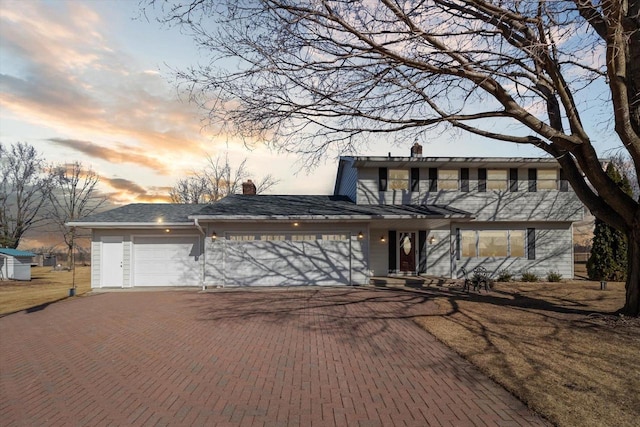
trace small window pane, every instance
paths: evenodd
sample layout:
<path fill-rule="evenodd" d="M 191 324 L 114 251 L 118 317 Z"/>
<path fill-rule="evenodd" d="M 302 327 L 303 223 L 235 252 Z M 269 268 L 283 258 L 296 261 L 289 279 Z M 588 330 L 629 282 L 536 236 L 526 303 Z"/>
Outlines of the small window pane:
<path fill-rule="evenodd" d="M 337 240 L 348 240 L 348 238 L 349 238 L 347 234 L 323 234 L 322 236 L 322 240 L 336 241 Z"/>
<path fill-rule="evenodd" d="M 557 190 L 557 170 L 553 169 L 539 169 L 537 175 L 537 190 Z"/>
<path fill-rule="evenodd" d="M 510 230 L 510 257 L 525 257 L 525 230 Z"/>
<path fill-rule="evenodd" d="M 458 190 L 458 186 L 459 178 L 458 176 L 459 172 L 458 170 L 444 170 L 440 169 L 438 172 L 438 188 L 441 190 Z"/>
<path fill-rule="evenodd" d="M 388 176 L 388 190 L 409 190 L 409 170 L 402 170 L 390 169 Z"/>
<path fill-rule="evenodd" d="M 487 170 L 487 189 L 496 190 L 507 190 L 507 169 L 497 169 L 495 170 Z"/>
<path fill-rule="evenodd" d="M 262 240 L 271 241 L 282 241 L 286 240 L 286 236 L 284 235 L 262 235 Z"/>
<path fill-rule="evenodd" d="M 507 231 L 479 231 L 479 240 L 478 244 L 479 250 L 479 256 L 484 257 L 506 257 L 508 253 L 507 250 Z"/>
<path fill-rule="evenodd" d="M 255 240 L 255 235 L 251 234 L 252 235 L 232 234 L 227 236 L 227 239 L 233 241 L 251 241 Z"/>
<path fill-rule="evenodd" d="M 316 235 L 312 234 L 294 234 L 290 237 L 292 241 L 315 241 L 316 239 Z"/>
<path fill-rule="evenodd" d="M 476 257 L 476 231 L 468 230 L 462 230 L 461 233 L 461 253 L 462 257 Z"/>

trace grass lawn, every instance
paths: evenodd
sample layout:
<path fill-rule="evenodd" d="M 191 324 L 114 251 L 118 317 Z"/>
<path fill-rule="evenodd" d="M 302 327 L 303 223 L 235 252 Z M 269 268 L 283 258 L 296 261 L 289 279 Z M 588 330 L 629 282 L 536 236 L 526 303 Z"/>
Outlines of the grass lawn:
<path fill-rule="evenodd" d="M 640 419 L 640 370 L 637 365 L 640 352 L 640 319 L 624 318 L 608 314 L 622 307 L 624 300 L 624 283 L 608 283 L 607 290 L 601 292 L 599 282 L 571 281 L 560 283 L 497 283 L 492 292 L 468 295 L 454 291 L 434 296 L 440 311 L 432 316 L 417 318 L 417 322 L 441 341 L 452 348 L 522 400 L 531 408 L 559 426 L 637 426 Z"/>
<path fill-rule="evenodd" d="M 33 267 L 31 271 L 32 281 L 16 281 L 10 280 L 0 281 L 0 315 L 27 309 L 68 297 L 69 290 L 72 286 L 72 271 L 53 271 L 51 267 Z M 90 291 L 90 266 L 77 266 L 76 271 L 76 294 L 80 295 Z"/>

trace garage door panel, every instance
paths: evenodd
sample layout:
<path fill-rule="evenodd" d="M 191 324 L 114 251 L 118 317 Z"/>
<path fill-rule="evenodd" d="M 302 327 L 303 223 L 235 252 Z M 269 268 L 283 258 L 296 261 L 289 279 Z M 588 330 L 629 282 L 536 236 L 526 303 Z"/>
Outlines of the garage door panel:
<path fill-rule="evenodd" d="M 225 264 L 225 269 L 228 273 L 226 283 L 230 285 L 241 286 L 292 286 L 350 284 L 349 241 L 288 241 L 255 241 L 247 242 L 227 241 Z"/>
<path fill-rule="evenodd" d="M 195 236 L 185 236 L 169 237 L 164 236 L 160 237 L 140 237 L 134 240 L 134 286 L 190 286 L 199 284 L 200 270 L 200 259 L 199 238 Z"/>

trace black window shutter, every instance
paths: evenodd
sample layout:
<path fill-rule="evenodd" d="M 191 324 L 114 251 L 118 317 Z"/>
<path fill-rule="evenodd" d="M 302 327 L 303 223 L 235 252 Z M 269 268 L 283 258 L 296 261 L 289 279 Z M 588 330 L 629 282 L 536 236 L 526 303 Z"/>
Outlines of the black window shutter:
<path fill-rule="evenodd" d="M 530 260 L 535 260 L 536 255 L 535 252 L 535 229 L 533 228 L 527 228 L 527 258 Z"/>
<path fill-rule="evenodd" d="M 469 168 L 462 168 L 460 172 L 461 182 L 460 188 L 462 192 L 469 192 Z"/>
<path fill-rule="evenodd" d="M 437 183 L 437 168 L 429 168 L 429 192 L 433 192 L 437 191 L 438 188 Z"/>
<path fill-rule="evenodd" d="M 418 192 L 419 190 L 419 168 L 411 168 L 411 187 L 410 187 L 412 192 Z"/>
<path fill-rule="evenodd" d="M 389 272 L 394 272 L 397 270 L 396 261 L 396 257 L 397 247 L 396 249 L 397 241 L 397 232 L 394 230 L 389 230 L 388 235 L 389 233 L 389 238 L 388 251 L 389 249 L 388 258 Z"/>
<path fill-rule="evenodd" d="M 426 246 L 427 238 L 427 234 L 426 230 L 419 230 L 419 241 L 418 239 L 419 247 L 419 266 L 418 273 L 426 273 L 427 253 L 427 244 Z"/>
<path fill-rule="evenodd" d="M 510 171 L 510 191 L 513 192 L 517 192 L 518 190 L 518 169 L 516 168 L 511 168 Z"/>
<path fill-rule="evenodd" d="M 487 168 L 479 168 L 478 171 L 478 192 L 486 192 Z"/>
<path fill-rule="evenodd" d="M 560 178 L 560 186 L 559 190 L 562 192 L 568 192 L 568 188 L 569 186 L 565 173 L 563 169 L 560 169 L 559 180 Z"/>
<path fill-rule="evenodd" d="M 387 191 L 388 172 L 387 168 L 379 168 L 379 191 Z"/>
<path fill-rule="evenodd" d="M 459 260 L 461 259 L 461 236 L 460 229 L 456 227 L 456 231 L 455 240 L 456 238 L 455 245 L 456 259 Z"/>
<path fill-rule="evenodd" d="M 531 192 L 536 192 L 537 190 L 537 169 L 531 168 L 529 169 L 528 170 L 528 191 Z"/>

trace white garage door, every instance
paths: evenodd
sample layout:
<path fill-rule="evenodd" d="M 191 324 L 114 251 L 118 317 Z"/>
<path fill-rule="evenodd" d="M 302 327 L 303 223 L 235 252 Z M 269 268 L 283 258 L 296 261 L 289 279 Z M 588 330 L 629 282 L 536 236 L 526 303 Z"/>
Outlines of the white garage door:
<path fill-rule="evenodd" d="M 150 237 L 134 237 L 134 252 L 133 263 L 134 277 L 133 286 L 144 286 L 196 286 L 200 283 L 201 269 L 199 236 L 168 236 Z"/>
<path fill-rule="evenodd" d="M 348 234 L 313 234 L 307 235 L 277 234 L 236 235 L 228 235 L 225 241 L 226 245 L 225 256 L 226 285 L 237 286 L 293 286 L 350 284 L 350 238 Z"/>

